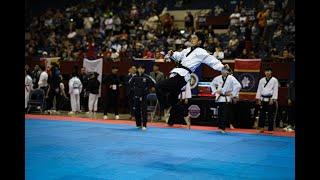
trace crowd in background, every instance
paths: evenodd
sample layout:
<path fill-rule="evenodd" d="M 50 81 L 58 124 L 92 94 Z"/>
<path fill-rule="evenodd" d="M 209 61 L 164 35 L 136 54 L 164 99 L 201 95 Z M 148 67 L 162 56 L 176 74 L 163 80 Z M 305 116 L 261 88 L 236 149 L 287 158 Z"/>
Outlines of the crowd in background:
<path fill-rule="evenodd" d="M 243 0 L 237 2 L 233 11 L 228 12 L 219 6 L 214 7 L 208 15 L 215 15 L 228 14 L 230 20 L 227 33 L 218 34 L 214 32 L 214 27 L 200 23 L 196 25 L 194 15 L 187 11 L 185 18 L 185 29 L 179 29 L 174 24 L 174 17 L 169 14 L 165 5 L 161 0 L 143 1 L 103 1 L 85 2 L 69 7 L 64 10 L 54 9 L 49 9 L 41 15 L 32 17 L 27 24 L 25 35 L 25 57 L 61 57 L 61 61 L 70 61 L 79 60 L 84 58 L 93 59 L 101 56 L 106 61 L 130 61 L 134 58 L 155 58 L 160 60 L 169 49 L 179 50 L 190 45 L 189 37 L 196 30 L 203 31 L 207 37 L 205 48 L 219 59 L 246 58 L 260 58 L 264 60 L 272 59 L 290 61 L 294 60 L 295 54 L 295 10 L 288 5 L 288 1 L 261 0 L 253 7 L 248 6 Z M 181 4 L 183 7 L 184 0 Z"/>

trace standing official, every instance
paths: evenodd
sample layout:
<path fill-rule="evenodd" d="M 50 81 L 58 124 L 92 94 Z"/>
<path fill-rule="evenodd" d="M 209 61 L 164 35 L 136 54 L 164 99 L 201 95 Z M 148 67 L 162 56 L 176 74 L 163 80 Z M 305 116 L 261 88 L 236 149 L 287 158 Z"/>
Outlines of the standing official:
<path fill-rule="evenodd" d="M 80 94 L 80 104 L 81 110 L 86 111 L 88 110 L 88 96 L 89 96 L 87 91 L 88 81 L 89 80 L 85 67 L 82 67 L 81 70 L 79 78 L 82 84 L 82 90 Z"/>
<path fill-rule="evenodd" d="M 239 92 L 241 88 L 241 85 L 234 76 L 230 75 L 229 76 L 230 70 L 226 68 L 223 68 L 220 75 L 214 78 L 211 84 L 212 92 L 213 96 L 214 94 L 216 98 L 216 102 L 218 109 L 218 129 L 219 127 L 221 133 L 225 133 L 225 129 L 227 124 L 231 117 L 232 99 L 237 98 Z"/>
<path fill-rule="evenodd" d="M 294 131 L 295 127 L 295 95 L 295 81 L 290 81 L 288 85 L 288 126 L 284 128 L 285 131 L 289 131 L 290 132 Z"/>
<path fill-rule="evenodd" d="M 258 89 L 256 95 L 257 102 L 260 107 L 260 113 L 258 127 L 259 125 L 260 132 L 264 132 L 264 131 L 266 116 L 268 116 L 268 131 L 273 131 L 274 122 L 275 104 L 277 102 L 278 96 L 278 89 L 279 85 L 278 80 L 274 77 L 272 77 L 272 69 L 268 67 L 265 70 L 265 77 L 261 78 L 259 82 Z M 267 113 L 268 115 L 265 114 Z"/>
<path fill-rule="evenodd" d="M 133 119 L 134 115 L 133 104 L 133 94 L 132 96 L 133 92 L 132 93 L 131 89 L 129 85 L 129 80 L 134 76 L 135 76 L 137 71 L 136 66 L 134 66 L 134 65 L 130 67 L 128 71 L 129 71 L 127 75 L 126 75 L 124 80 L 125 84 L 126 91 L 126 95 L 128 99 L 129 110 L 130 112 L 130 119 Z"/>
<path fill-rule="evenodd" d="M 119 93 L 120 95 L 119 87 L 122 86 L 121 83 L 120 77 L 118 74 L 118 67 L 112 67 L 112 73 L 106 77 L 104 78 L 103 82 L 106 86 L 107 90 L 107 95 L 105 100 L 104 101 L 104 119 L 108 119 L 107 114 L 109 110 L 110 113 L 110 109 L 114 109 L 115 119 L 120 119 L 118 110 L 119 106 Z"/>
<path fill-rule="evenodd" d="M 133 93 L 134 105 L 135 116 L 136 122 L 136 126 L 140 129 L 142 125 L 142 130 L 146 130 L 147 126 L 147 98 L 146 98 L 149 92 L 149 89 L 155 85 L 155 80 L 151 77 L 143 72 L 145 72 L 145 67 L 141 65 L 138 68 L 138 74 L 130 79 L 129 82 L 130 87 Z"/>

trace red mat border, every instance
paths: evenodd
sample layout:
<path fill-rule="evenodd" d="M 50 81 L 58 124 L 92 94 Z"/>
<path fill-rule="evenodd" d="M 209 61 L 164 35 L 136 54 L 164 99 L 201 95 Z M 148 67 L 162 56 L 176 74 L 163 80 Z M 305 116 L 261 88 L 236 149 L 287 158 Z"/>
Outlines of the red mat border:
<path fill-rule="evenodd" d="M 101 123 L 112 124 L 119 124 L 134 125 L 135 127 L 135 122 L 131 120 L 113 120 L 111 119 L 105 120 L 101 118 L 88 118 L 78 117 L 66 116 L 46 115 L 42 115 L 26 114 L 25 117 L 26 120 L 31 119 L 52 120 L 70 121 L 83 122 Z M 253 129 L 237 129 L 239 128 L 233 130 L 229 129 L 226 129 L 227 132 L 234 132 L 248 134 L 261 134 L 265 135 L 278 136 L 295 137 L 295 132 L 274 131 L 271 133 L 272 132 L 259 133 L 257 130 Z M 171 127 L 166 126 L 166 124 L 161 122 L 148 122 L 148 127 L 170 128 L 186 128 L 186 126 L 182 125 L 175 125 Z M 201 130 L 214 131 L 218 131 L 218 127 L 200 126 L 192 125 L 190 130 Z"/>

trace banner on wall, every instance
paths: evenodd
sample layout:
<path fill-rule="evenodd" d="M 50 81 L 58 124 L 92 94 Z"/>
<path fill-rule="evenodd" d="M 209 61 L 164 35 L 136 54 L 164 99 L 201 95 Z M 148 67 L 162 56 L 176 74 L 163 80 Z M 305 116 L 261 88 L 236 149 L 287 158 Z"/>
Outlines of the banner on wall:
<path fill-rule="evenodd" d="M 201 65 L 191 74 L 191 78 L 190 82 L 192 95 L 197 95 L 195 96 L 199 95 L 199 90 L 198 85 L 199 87 L 199 82 L 201 81 L 202 77 L 202 69 L 203 65 Z"/>
<path fill-rule="evenodd" d="M 101 83 L 102 83 L 102 79 L 103 65 L 103 60 L 102 58 L 94 60 L 91 60 L 84 58 L 83 63 L 83 67 L 85 67 L 88 74 L 90 74 L 96 72 L 99 74 L 98 79 L 100 82 Z M 99 98 L 101 95 L 101 87 L 100 85 L 99 94 Z"/>
<path fill-rule="evenodd" d="M 241 83 L 242 87 L 239 93 L 239 98 L 242 100 L 255 100 L 256 92 L 257 90 L 260 77 L 261 59 L 235 59 L 234 74 L 235 78 Z"/>
<path fill-rule="evenodd" d="M 60 57 L 52 57 L 50 58 L 41 58 L 40 60 L 45 62 L 45 66 L 47 67 L 47 66 L 52 64 L 50 63 L 55 63 L 59 65 L 60 61 L 59 63 Z"/>

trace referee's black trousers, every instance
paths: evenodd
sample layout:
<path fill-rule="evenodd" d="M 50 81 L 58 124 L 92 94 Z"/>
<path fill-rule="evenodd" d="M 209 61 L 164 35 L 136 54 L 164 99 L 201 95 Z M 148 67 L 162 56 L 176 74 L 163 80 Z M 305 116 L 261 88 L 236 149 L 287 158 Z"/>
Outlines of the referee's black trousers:
<path fill-rule="evenodd" d="M 186 81 L 185 81 L 184 77 L 177 74 L 173 77 L 159 82 L 156 84 L 156 92 L 157 96 L 160 106 L 161 110 L 163 110 L 175 105 L 178 103 L 178 97 L 180 93 L 182 88 L 186 85 Z"/>
<path fill-rule="evenodd" d="M 259 118 L 259 122 L 258 124 L 259 128 L 264 128 L 265 126 L 265 122 L 267 118 L 268 121 L 268 131 L 272 131 L 274 130 L 273 125 L 274 127 L 274 118 L 275 108 L 275 104 L 271 105 L 269 105 L 269 102 L 260 102 L 262 103 L 261 106 Z M 268 113 L 268 116 L 265 114 Z"/>
<path fill-rule="evenodd" d="M 147 125 L 147 101 L 146 96 L 142 96 L 144 97 L 134 97 L 134 102 L 133 106 L 135 118 L 137 127 L 141 127 L 141 124 L 144 127 L 148 126 Z"/>
<path fill-rule="evenodd" d="M 227 125 L 229 120 L 230 120 L 231 116 L 230 116 L 232 112 L 231 113 L 232 109 L 232 104 L 228 102 L 217 102 L 218 114 L 218 128 L 224 130 L 225 130 L 225 129 Z"/>

